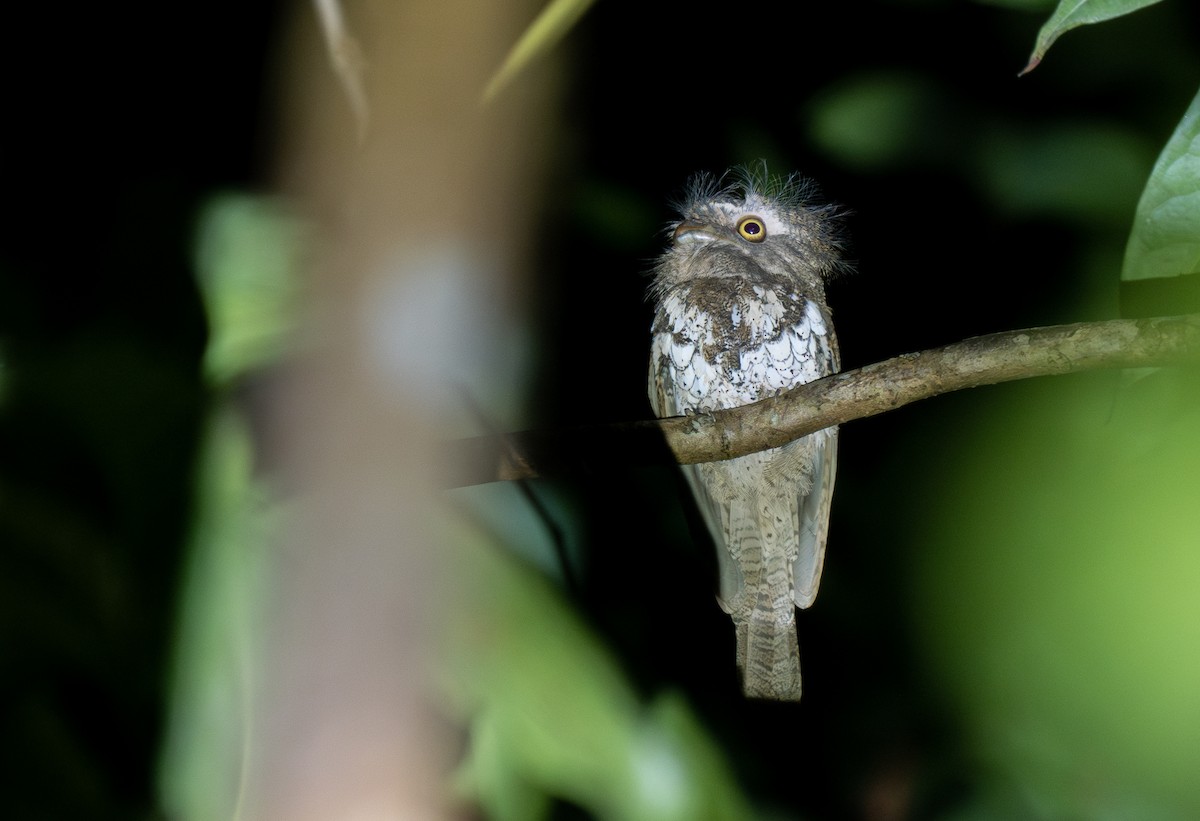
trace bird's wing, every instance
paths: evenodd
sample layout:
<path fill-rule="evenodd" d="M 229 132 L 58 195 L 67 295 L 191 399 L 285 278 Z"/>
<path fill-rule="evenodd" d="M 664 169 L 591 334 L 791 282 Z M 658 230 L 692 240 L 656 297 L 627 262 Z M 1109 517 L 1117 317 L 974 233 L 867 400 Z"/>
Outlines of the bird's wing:
<path fill-rule="evenodd" d="M 812 435 L 817 447 L 813 462 L 812 487 L 800 500 L 799 535 L 799 550 L 793 571 L 795 604 L 801 608 L 808 608 L 816 597 L 823 567 L 836 469 L 838 432 L 835 426 Z M 829 312 L 816 303 L 810 303 L 810 307 L 815 309 L 815 315 L 809 315 L 813 331 L 811 353 L 820 364 L 822 375 L 834 374 L 840 370 L 840 351 Z"/>
<path fill-rule="evenodd" d="M 653 411 L 658 418 L 675 416 L 696 410 L 707 391 L 694 390 L 700 386 L 695 381 L 708 379 L 707 365 L 694 347 L 676 340 L 668 328 L 659 327 L 653 337 L 648 380 L 648 393 Z M 744 589 L 744 581 L 737 562 L 729 549 L 730 500 L 718 488 L 712 464 L 680 466 L 708 531 L 716 543 L 719 575 L 718 600 L 725 611 L 731 613 L 731 604 Z"/>
<path fill-rule="evenodd" d="M 837 449 L 837 429 L 829 429 L 813 435 L 818 440 L 813 463 L 812 485 L 808 493 L 797 496 L 799 535 L 798 553 L 793 566 L 794 600 L 797 607 L 806 608 L 812 604 L 816 596 L 823 567 L 836 465 Z"/>
<path fill-rule="evenodd" d="M 746 501 L 743 494 L 731 493 L 726 490 L 726 483 L 718 480 L 716 474 L 723 472 L 726 466 L 710 464 L 681 466 L 708 531 L 715 543 L 718 569 L 718 602 L 727 613 L 734 612 L 743 595 L 745 581 L 740 565 L 739 557 L 731 548 L 739 545 L 741 541 L 738 531 L 748 523 L 742 502 Z"/>

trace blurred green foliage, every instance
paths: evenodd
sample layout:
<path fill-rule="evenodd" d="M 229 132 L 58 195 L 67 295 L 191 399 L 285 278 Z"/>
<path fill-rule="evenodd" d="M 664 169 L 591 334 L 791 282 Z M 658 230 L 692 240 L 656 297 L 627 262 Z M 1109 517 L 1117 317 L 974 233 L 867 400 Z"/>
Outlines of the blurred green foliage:
<path fill-rule="evenodd" d="M 910 605 L 924 656 L 967 727 L 970 746 L 993 782 L 976 800 L 967 817 L 1107 818 L 1184 819 L 1200 814 L 1200 790 L 1194 777 L 1200 757 L 1200 634 L 1200 506 L 1200 372 L 1172 370 L 1138 378 L 1102 374 L 1013 386 L 959 401 L 961 420 L 926 443 L 940 452 L 937 476 L 923 486 L 908 526 L 915 545 Z M 1000 141 L 1009 162 L 988 162 L 997 200 L 1051 213 L 1095 224 L 1116 224 L 1142 159 L 1136 142 L 1101 126 L 1051 132 L 1041 143 L 1009 138 Z M 1200 234 L 1200 158 L 1195 100 L 1150 173 L 1131 233 L 1124 277 L 1171 276 L 1195 270 L 1196 239 Z M 1148 3 L 1063 3 L 1039 37 L 1034 64 L 1058 35 L 1072 26 L 1114 17 Z M 1041 190 L 1029 198 L 1004 195 L 1005 180 L 1029 180 Z"/>
<path fill-rule="evenodd" d="M 203 297 L 209 324 L 209 339 L 205 354 L 205 372 L 214 385 L 226 384 L 250 371 L 275 363 L 294 341 L 292 332 L 298 323 L 300 272 L 312 243 L 312 229 L 289 212 L 285 203 L 279 199 L 230 192 L 215 195 L 204 205 L 197 219 L 195 256 L 197 280 Z"/>
<path fill-rule="evenodd" d="M 946 98 L 948 90 L 932 78 L 894 70 L 853 74 L 828 87 L 812 101 L 808 118 L 814 142 L 828 155 L 864 173 L 869 173 L 914 162 L 934 162 L 954 157 L 941 153 L 959 139 L 961 124 L 955 121 L 953 110 Z"/>
<path fill-rule="evenodd" d="M 939 437 L 940 471 L 923 488 L 924 505 L 913 513 L 918 562 L 912 574 L 911 603 L 926 656 L 969 727 L 976 753 L 1026 797 L 1033 818 L 1187 818 L 1200 813 L 1200 789 L 1195 780 L 1200 731 L 1200 559 L 1200 372 L 1161 373 L 1122 387 L 1116 374 L 1087 375 L 996 390 L 973 402 L 973 421 Z"/>
<path fill-rule="evenodd" d="M 448 612 L 451 627 L 445 639 L 446 665 L 441 687 L 452 714 L 467 722 L 470 748 L 458 780 L 460 791 L 500 821 L 547 818 L 553 799 L 568 801 L 596 818 L 642 820 L 751 818 L 752 814 L 721 753 L 680 693 L 664 692 L 647 703 L 639 697 L 611 655 L 560 594 L 531 569 L 507 554 L 492 536 L 460 526 L 446 536 L 446 543 L 453 546 L 455 575 L 464 582 Z"/>
<path fill-rule="evenodd" d="M 262 656 L 264 609 L 271 595 L 273 537 L 280 533 L 282 511 L 262 476 L 256 474 L 257 451 L 245 412 L 232 395 L 238 383 L 294 352 L 303 267 L 314 240 L 311 231 L 276 198 L 226 192 L 213 195 L 198 212 L 195 225 L 195 266 L 210 325 L 210 335 L 204 358 L 205 375 L 217 396 L 201 439 L 195 477 L 193 507 L 176 617 L 170 706 L 159 766 L 159 788 L 162 805 L 175 819 L 237 818 L 250 751 L 257 662 Z"/>
<path fill-rule="evenodd" d="M 175 819 L 237 818 L 250 753 L 256 665 L 262 654 L 264 621 L 261 614 L 270 596 L 272 536 L 279 532 L 277 505 L 254 471 L 255 449 L 244 419 L 233 406 L 226 405 L 213 412 L 201 449 L 196 484 L 196 499 L 176 623 L 170 705 L 159 765 L 159 790 L 162 808 Z"/>

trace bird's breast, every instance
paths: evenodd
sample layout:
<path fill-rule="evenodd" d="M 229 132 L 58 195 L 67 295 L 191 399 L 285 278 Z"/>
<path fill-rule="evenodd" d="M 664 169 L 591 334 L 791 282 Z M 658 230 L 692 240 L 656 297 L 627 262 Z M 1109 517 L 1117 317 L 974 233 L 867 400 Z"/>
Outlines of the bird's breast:
<path fill-rule="evenodd" d="M 716 280 L 699 280 L 672 290 L 663 296 L 654 325 L 654 357 L 661 385 L 674 395 L 672 412 L 705 411 L 743 405 L 834 372 L 834 359 L 825 315 L 817 302 L 797 292 L 789 283 L 772 284 L 724 278 Z"/>

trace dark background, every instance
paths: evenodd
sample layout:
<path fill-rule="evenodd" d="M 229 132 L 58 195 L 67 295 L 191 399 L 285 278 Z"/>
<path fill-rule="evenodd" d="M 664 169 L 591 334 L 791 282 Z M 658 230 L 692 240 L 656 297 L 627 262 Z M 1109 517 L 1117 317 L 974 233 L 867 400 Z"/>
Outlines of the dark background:
<path fill-rule="evenodd" d="M 557 134 L 541 230 L 534 317 L 540 361 L 528 403 L 531 426 L 643 419 L 650 305 L 643 299 L 650 262 L 661 249 L 669 202 L 692 173 L 765 158 L 775 171 L 801 171 L 850 211 L 846 228 L 857 273 L 831 284 L 830 293 L 846 368 L 992 331 L 1116 316 L 1120 256 L 1144 175 L 1194 93 L 1200 70 L 1197 5 L 1175 1 L 1065 36 L 1033 74 L 1017 79 L 1048 9 L 1030 13 L 958 1 L 653 7 L 601 0 L 566 39 L 563 106 L 545 128 Z M 165 678 L 197 436 L 209 398 L 199 369 L 207 327 L 191 269 L 191 233 L 197 208 L 214 190 L 266 188 L 271 167 L 273 100 L 269 74 L 280 10 L 272 4 L 225 3 L 176 12 L 149 4 L 16 12 L 9 34 L 26 43 L 4 53 L 6 117 L 0 183 L 8 203 L 0 262 L 0 709 L 5 802 L 17 817 L 154 817 L 154 763 L 163 720 Z M 864 817 L 874 788 L 895 773 L 917 771 L 912 817 L 943 817 L 968 799 L 979 780 L 953 721 L 914 665 L 903 610 L 905 516 L 911 484 L 936 467 L 938 435 L 983 401 L 969 396 L 947 398 L 844 427 L 826 577 L 817 605 L 799 618 L 806 691 L 802 707 L 739 701 L 728 620 L 712 603 L 710 552 L 670 471 L 642 469 L 557 484 L 579 512 L 579 608 L 612 644 L 633 680 L 648 693 L 669 685 L 683 690 L 726 749 L 747 790 L 764 802 L 812 817 Z M 902 118 L 866 118 L 881 149 L 867 156 L 813 135 L 837 92 L 849 99 L 876 82 L 912 95 Z M 1054 134 L 1109 136 L 1141 178 L 1054 154 Z M 1004 162 L 1040 147 L 1043 165 L 1006 176 Z M 682 625 L 665 645 L 652 625 Z"/>

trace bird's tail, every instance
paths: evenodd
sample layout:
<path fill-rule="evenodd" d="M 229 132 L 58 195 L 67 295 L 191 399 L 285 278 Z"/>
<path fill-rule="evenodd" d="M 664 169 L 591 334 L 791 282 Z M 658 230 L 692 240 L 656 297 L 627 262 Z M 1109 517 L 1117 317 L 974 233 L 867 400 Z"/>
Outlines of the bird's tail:
<path fill-rule="evenodd" d="M 796 630 L 796 613 L 789 573 L 785 569 L 780 580 L 778 573 L 769 572 L 758 587 L 756 604 L 745 619 L 735 619 L 737 631 L 738 657 L 743 679 L 743 687 L 746 697 L 797 702 L 801 697 L 801 676 L 799 651 Z"/>

